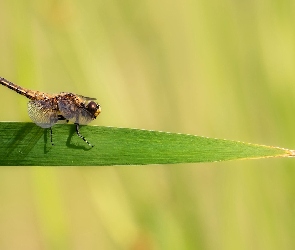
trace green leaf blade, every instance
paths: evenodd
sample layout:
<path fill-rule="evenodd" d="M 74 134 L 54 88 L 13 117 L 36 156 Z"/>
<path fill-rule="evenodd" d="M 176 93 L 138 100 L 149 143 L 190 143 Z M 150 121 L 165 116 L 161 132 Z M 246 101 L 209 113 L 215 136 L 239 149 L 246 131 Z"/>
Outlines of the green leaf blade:
<path fill-rule="evenodd" d="M 182 163 L 211 162 L 241 159 L 246 159 L 272 157 L 284 157 L 292 155 L 292 151 L 285 149 L 220 139 L 207 138 L 199 136 L 135 129 L 92 126 L 83 126 L 80 131 L 95 147 L 90 147 L 75 134 L 75 129 L 74 125 L 55 125 L 53 128 L 53 136 L 54 146 L 51 145 L 49 130 L 40 128 L 32 123 L 8 122 L 0 122 L 0 165 L 5 166 L 10 165 L 21 166 L 90 166 L 123 165 L 165 164 Z"/>

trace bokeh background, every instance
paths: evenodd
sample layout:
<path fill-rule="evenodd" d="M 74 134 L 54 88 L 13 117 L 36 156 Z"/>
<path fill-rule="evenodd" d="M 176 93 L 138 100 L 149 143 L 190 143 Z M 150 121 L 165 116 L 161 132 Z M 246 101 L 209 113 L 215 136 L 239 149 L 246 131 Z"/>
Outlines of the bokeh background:
<path fill-rule="evenodd" d="M 94 1 L 60 0 L 36 1 L 1 0 L 0 5 L 0 75 L 24 87 L 52 93 L 66 91 L 97 97 L 103 112 L 93 124 L 158 130 L 194 134 L 290 148 L 295 149 L 294 109 L 295 105 L 295 2 L 287 0 L 193 0 L 140 0 L 104 0 Z M 295 164 L 294 159 L 266 159 L 206 164 L 97 167 L 0 167 L 0 249 L 128 249 L 132 250 L 173 249 L 295 249 Z M 29 121 L 26 109 L 27 99 L 1 86 L 0 121 Z"/>

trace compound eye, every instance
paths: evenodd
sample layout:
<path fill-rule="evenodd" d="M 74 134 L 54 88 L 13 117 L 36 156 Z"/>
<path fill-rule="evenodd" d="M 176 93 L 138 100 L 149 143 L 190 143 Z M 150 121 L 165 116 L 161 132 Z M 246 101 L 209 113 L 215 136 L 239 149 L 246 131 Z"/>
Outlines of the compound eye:
<path fill-rule="evenodd" d="M 97 110 L 98 108 L 99 110 L 99 105 L 98 105 L 93 101 L 91 101 L 87 106 L 87 110 L 92 114 L 94 114 Z"/>

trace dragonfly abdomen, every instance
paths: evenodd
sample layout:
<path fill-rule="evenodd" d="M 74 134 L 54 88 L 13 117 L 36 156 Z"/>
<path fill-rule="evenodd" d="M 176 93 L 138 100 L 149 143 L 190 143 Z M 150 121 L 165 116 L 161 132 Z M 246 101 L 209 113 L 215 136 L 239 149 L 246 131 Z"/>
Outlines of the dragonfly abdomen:
<path fill-rule="evenodd" d="M 0 77 L 0 84 L 1 84 L 14 91 L 32 100 L 36 100 L 36 93 L 39 91 L 32 91 L 28 89 L 21 87 L 9 81 L 4 78 Z"/>

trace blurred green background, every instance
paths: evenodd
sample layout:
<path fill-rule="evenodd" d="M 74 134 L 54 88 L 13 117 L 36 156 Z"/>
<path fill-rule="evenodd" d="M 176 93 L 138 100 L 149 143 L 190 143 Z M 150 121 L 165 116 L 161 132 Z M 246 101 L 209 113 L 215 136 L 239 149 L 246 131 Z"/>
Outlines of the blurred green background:
<path fill-rule="evenodd" d="M 66 91 L 96 97 L 102 107 L 102 114 L 91 124 L 179 132 L 277 146 L 295 149 L 294 110 L 295 104 L 295 2 L 286 0 L 258 0 L 254 1 L 214 0 L 179 1 L 129 0 L 124 1 L 112 0 L 87 1 L 69 0 L 28 1 L 2 0 L 0 20 L 0 75 L 24 87 L 51 93 Z M 0 169 L 0 249 L 129 249 L 134 250 L 167 249 L 295 249 L 295 175 L 293 159 L 266 159 L 206 164 L 98 167 L 51 168 L 41 167 L 4 167 Z M 29 121 L 26 108 L 27 99 L 1 86 L 1 100 L 0 109 L 2 121 Z"/>

